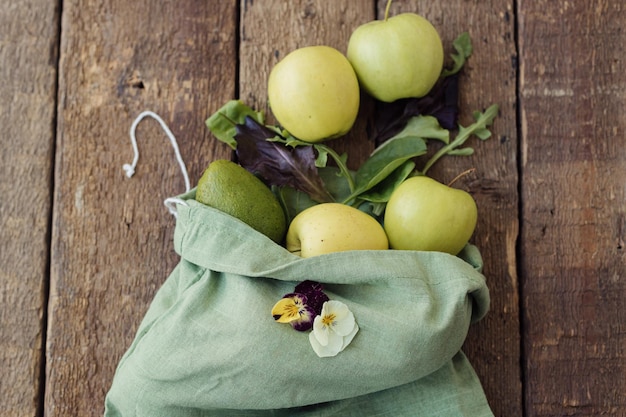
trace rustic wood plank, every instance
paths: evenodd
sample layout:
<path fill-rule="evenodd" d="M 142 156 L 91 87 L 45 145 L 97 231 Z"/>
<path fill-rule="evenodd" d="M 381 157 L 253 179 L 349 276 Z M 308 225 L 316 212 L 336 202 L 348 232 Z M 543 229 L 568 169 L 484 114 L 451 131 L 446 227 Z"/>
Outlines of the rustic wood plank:
<path fill-rule="evenodd" d="M 571 415 L 623 415 L 626 405 L 626 312 L 623 307 L 626 296 L 626 255 L 625 240 L 626 196 L 624 169 L 626 165 L 626 115 L 624 105 L 626 78 L 624 74 L 622 46 L 626 43 L 624 28 L 626 13 L 622 2 L 597 0 L 568 2 L 518 1 L 521 67 L 520 86 L 522 133 L 522 235 L 521 246 L 523 273 L 524 336 L 526 387 L 525 405 L 529 416 Z"/>
<path fill-rule="evenodd" d="M 166 136 L 155 121 L 147 120 L 140 124 L 137 133 L 141 155 L 135 176 L 130 180 L 125 177 L 121 165 L 131 162 L 133 156 L 128 131 L 133 120 L 144 110 L 152 110 L 161 115 L 177 138 L 193 184 L 211 159 L 230 156 L 229 149 L 211 139 L 203 120 L 235 94 L 236 67 L 237 1 L 185 1 L 155 4 L 145 1 L 64 1 L 62 29 L 56 182 L 49 311 L 47 379 L 45 411 L 48 416 L 101 414 L 116 365 L 133 338 L 137 327 L 156 291 L 178 261 L 172 242 L 174 221 L 163 205 L 163 199 L 184 191 L 183 179 Z"/>
<path fill-rule="evenodd" d="M 35 416 L 40 408 L 41 379 L 44 342 L 51 203 L 51 191 L 53 159 L 59 16 L 57 1 L 33 1 L 28 2 L 3 2 L 0 6 L 0 124 L 0 240 L 2 244 L 0 255 L 0 366 L 3 370 L 0 380 L 0 416 Z"/>
<path fill-rule="evenodd" d="M 474 48 L 460 79 L 460 124 L 467 125 L 472 123 L 472 112 L 496 103 L 501 107 L 493 127 L 493 137 L 484 143 L 475 138 L 467 143 L 477 151 L 470 157 L 449 157 L 439 162 L 428 174 L 446 183 L 468 168 L 475 168 L 476 172 L 455 185 L 473 194 L 479 208 L 479 220 L 473 241 L 480 249 L 485 263 L 484 269 L 491 295 L 491 309 L 486 318 L 471 328 L 464 349 L 481 380 L 488 400 L 496 416 L 522 416 L 522 392 L 520 362 L 519 308 L 516 250 L 519 225 L 518 220 L 516 94 L 516 58 L 514 1 L 457 2 L 453 1 L 429 2 L 406 0 L 397 0 L 392 3 L 390 15 L 412 11 L 427 17 L 440 32 L 447 54 L 453 52 L 452 41 L 461 33 L 467 31 L 471 37 Z M 386 0 L 378 0 L 378 14 L 383 17 Z"/>

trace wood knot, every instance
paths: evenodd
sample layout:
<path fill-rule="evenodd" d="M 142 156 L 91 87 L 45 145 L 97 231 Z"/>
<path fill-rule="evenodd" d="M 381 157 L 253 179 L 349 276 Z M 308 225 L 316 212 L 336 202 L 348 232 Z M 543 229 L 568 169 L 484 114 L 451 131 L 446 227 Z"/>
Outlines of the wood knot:
<path fill-rule="evenodd" d="M 312 3 L 308 3 L 305 7 L 303 12 L 302 13 L 302 17 L 305 19 L 312 19 L 316 17 L 317 13 L 315 7 Z"/>

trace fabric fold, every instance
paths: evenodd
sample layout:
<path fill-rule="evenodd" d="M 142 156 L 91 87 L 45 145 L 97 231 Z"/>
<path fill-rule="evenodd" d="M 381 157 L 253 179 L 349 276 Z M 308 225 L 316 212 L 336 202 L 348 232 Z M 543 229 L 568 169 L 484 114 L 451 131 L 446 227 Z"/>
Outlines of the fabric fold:
<path fill-rule="evenodd" d="M 137 332 L 137 336 L 120 362 L 106 401 L 106 416 L 335 416 L 366 415 L 363 410 L 386 410 L 395 416 L 436 415 L 491 415 L 479 382 L 466 358 L 460 351 L 471 323 L 481 319 L 489 309 L 489 296 L 479 251 L 470 245 L 457 257 L 442 253 L 406 251 L 357 251 L 336 253 L 305 259 L 296 256 L 236 219 L 193 200 L 190 193 L 179 206 L 173 246 L 182 259 L 157 293 Z M 305 279 L 321 282 L 327 295 L 348 305 L 361 329 L 349 346 L 335 358 L 318 358 L 308 342 L 308 334 L 274 322 L 270 311 L 275 302 Z M 455 413 L 437 414 L 436 408 L 454 407 Z M 415 413 L 415 406 L 431 412 Z"/>

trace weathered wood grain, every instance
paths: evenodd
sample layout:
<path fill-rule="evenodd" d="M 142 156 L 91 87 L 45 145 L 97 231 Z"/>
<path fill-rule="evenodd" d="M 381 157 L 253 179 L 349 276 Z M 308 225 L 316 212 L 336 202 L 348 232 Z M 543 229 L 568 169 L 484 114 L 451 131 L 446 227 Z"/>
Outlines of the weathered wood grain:
<path fill-rule="evenodd" d="M 176 135 L 193 183 L 211 159 L 231 157 L 228 149 L 209 135 L 203 120 L 226 101 L 236 96 L 270 114 L 265 91 L 270 68 L 295 47 L 323 43 L 345 52 L 349 35 L 356 26 L 383 14 L 387 0 L 208 1 L 186 0 L 175 2 L 65 0 L 60 20 L 60 2 L 33 0 L 0 5 L 0 214 L 0 318 L 0 415 L 102 415 L 103 400 L 118 362 L 155 293 L 178 260 L 171 243 L 174 221 L 162 204 L 164 198 L 182 192 L 184 185 L 169 142 L 155 121 L 142 121 L 137 132 L 141 154 L 135 177 L 127 180 L 121 167 L 133 157 L 127 129 L 143 109 L 160 113 Z M 431 19 L 442 35 L 448 53 L 455 36 L 467 29 L 475 44 L 461 79 L 461 123 L 471 123 L 471 111 L 497 102 L 502 108 L 489 142 L 471 141 L 477 152 L 470 158 L 445 158 L 429 172 L 444 183 L 468 167 L 477 171 L 458 184 L 474 194 L 481 213 L 474 242 L 481 248 L 493 303 L 488 317 L 472 327 L 465 348 L 497 416 L 621 415 L 626 407 L 625 315 L 622 304 L 626 298 L 626 191 L 623 171 L 626 161 L 623 57 L 625 9 L 618 0 L 568 1 L 442 1 L 394 0 L 390 13 L 417 12 Z M 353 133 L 333 145 L 350 154 L 350 166 L 356 167 L 372 149 L 365 137 L 364 113 Z M 371 111 L 369 99 L 364 98 L 364 112 Z"/>
<path fill-rule="evenodd" d="M 624 307 L 626 296 L 626 254 L 625 241 L 626 195 L 624 168 L 626 164 L 625 116 L 626 76 L 623 72 L 626 12 L 622 2 L 601 0 L 565 2 L 533 1 L 519 1 L 520 88 L 522 147 L 522 238 L 521 243 L 522 263 L 523 327 L 526 391 L 525 402 L 528 415 L 541 416 L 586 415 L 623 415 L 626 408 L 626 314 Z"/>
<path fill-rule="evenodd" d="M 105 394 L 111 382 L 116 365 L 133 338 L 137 327 L 156 291 L 178 261 L 172 242 L 174 219 L 163 206 L 163 199 L 184 192 L 184 182 L 168 140 L 155 121 L 148 119 L 140 124 L 137 133 L 141 155 L 133 179 L 125 178 L 121 165 L 131 162 L 133 156 L 128 130 L 135 117 L 146 109 L 161 114 L 177 138 L 193 184 L 211 159 L 230 156 L 229 149 L 211 140 L 204 119 L 235 94 L 236 67 L 237 5 L 235 1 L 183 1 L 158 3 L 118 0 L 96 1 L 64 1 L 60 70 L 58 121 L 51 270 L 45 411 L 48 416 L 102 415 Z"/>
<path fill-rule="evenodd" d="M 488 400 L 496 416 L 518 416 L 522 414 L 522 392 L 520 362 L 519 309 L 516 245 L 518 234 L 518 196 L 516 102 L 516 67 L 515 18 L 512 1 L 492 1 L 466 2 L 448 1 L 432 2 L 397 0 L 391 4 L 390 15 L 406 12 L 418 13 L 428 18 L 438 30 L 441 35 L 447 55 L 453 52 L 452 41 L 463 32 L 469 32 L 474 48 L 460 78 L 460 123 L 467 126 L 473 122 L 472 112 L 484 109 L 495 102 L 501 107 L 492 129 L 493 137 L 484 142 L 474 137 L 467 144 L 476 150 L 472 157 L 445 157 L 428 174 L 446 183 L 468 168 L 476 168 L 475 172 L 454 185 L 470 192 L 476 200 L 479 210 L 479 222 L 472 241 L 478 246 L 484 259 L 484 269 L 491 295 L 491 309 L 486 318 L 471 328 L 464 349 L 481 380 Z M 378 13 L 382 18 L 387 1 L 378 0 Z"/>
<path fill-rule="evenodd" d="M 51 196 L 57 66 L 57 54 L 59 15 L 56 2 L 44 1 L 4 2 L 0 5 L 0 132 L 0 241 L 2 245 L 0 252 L 0 367 L 3 371 L 0 380 L 0 416 L 34 416 L 40 408 L 40 395 L 43 383 L 41 379 L 45 325 Z"/>

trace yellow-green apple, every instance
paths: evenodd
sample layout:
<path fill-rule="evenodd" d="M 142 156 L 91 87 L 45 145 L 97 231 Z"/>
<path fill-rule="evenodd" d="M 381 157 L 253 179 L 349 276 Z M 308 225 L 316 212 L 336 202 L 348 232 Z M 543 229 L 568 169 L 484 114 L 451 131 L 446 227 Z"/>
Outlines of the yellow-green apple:
<path fill-rule="evenodd" d="M 320 45 L 300 48 L 293 51 L 273 67 L 268 80 L 268 98 L 271 111 L 281 126 L 298 139 L 309 142 L 316 142 L 341 136 L 348 132 L 356 120 L 360 102 L 360 91 L 357 77 L 350 63 L 342 53 L 329 46 Z"/>
<path fill-rule="evenodd" d="M 426 18 L 414 13 L 403 13 L 389 18 L 387 9 L 384 20 L 371 21 L 358 27 L 351 35 L 347 50 L 347 57 L 356 71 L 360 84 L 370 95 L 384 102 L 390 102 L 404 98 L 424 96 L 431 90 L 441 74 L 444 61 L 444 52 L 442 42 L 436 29 Z"/>
<path fill-rule="evenodd" d="M 323 203 L 308 208 L 301 212 L 291 221 L 286 238 L 286 249 L 305 258 L 334 252 L 353 250 L 383 250 L 389 248 L 387 236 L 380 223 L 371 216 L 353 207 L 338 203 Z"/>
<path fill-rule="evenodd" d="M 392 194 L 386 206 L 384 218 L 384 228 L 387 234 L 391 248 L 396 249 L 446 252 L 455 255 L 459 253 L 467 243 L 474 232 L 477 220 L 477 207 L 475 201 L 471 195 L 465 191 L 447 186 L 429 177 L 423 176 L 416 176 L 405 180 Z"/>

